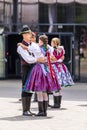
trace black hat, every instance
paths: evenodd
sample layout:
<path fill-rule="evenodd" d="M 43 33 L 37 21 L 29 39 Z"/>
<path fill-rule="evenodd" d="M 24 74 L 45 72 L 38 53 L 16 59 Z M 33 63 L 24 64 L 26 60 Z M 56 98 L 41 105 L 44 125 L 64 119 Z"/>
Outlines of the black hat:
<path fill-rule="evenodd" d="M 29 25 L 23 25 L 23 26 L 20 33 L 19 34 L 29 33 L 33 33 L 32 32 L 28 26 Z"/>

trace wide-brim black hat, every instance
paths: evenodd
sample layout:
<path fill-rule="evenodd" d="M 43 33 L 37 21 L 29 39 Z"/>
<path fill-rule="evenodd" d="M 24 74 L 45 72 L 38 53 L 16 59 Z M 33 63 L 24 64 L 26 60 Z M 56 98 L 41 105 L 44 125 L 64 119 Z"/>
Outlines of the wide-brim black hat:
<path fill-rule="evenodd" d="M 20 32 L 18 33 L 22 35 L 23 34 L 28 33 L 32 33 L 31 29 L 27 26 L 29 25 L 23 25 L 23 26 Z"/>

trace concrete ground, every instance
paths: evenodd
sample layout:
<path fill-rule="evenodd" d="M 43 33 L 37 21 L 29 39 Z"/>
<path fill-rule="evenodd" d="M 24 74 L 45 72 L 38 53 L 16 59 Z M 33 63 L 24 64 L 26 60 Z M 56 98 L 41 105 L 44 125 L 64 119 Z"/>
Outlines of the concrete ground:
<path fill-rule="evenodd" d="M 76 84 L 72 87 L 63 88 L 62 91 L 63 97 L 61 107 L 61 109 L 56 109 L 48 108 L 48 116 L 46 117 L 34 117 L 36 116 L 30 117 L 26 117 L 22 116 L 22 110 L 21 103 L 19 100 L 21 92 L 21 80 L 0 80 L 0 130 L 87 130 L 87 83 L 74 83 Z M 34 103 L 33 100 L 33 96 L 32 98 L 31 111 L 37 113 L 37 103 Z M 51 94 L 50 99 L 50 104 L 53 104 L 53 98 Z"/>

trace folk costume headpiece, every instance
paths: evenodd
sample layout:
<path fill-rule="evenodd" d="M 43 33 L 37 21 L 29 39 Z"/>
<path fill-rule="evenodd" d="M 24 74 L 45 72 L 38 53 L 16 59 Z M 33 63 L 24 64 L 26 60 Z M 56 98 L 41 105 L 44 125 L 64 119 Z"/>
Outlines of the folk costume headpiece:
<path fill-rule="evenodd" d="M 31 29 L 27 26 L 29 25 L 23 25 L 23 26 L 20 33 L 18 34 L 22 34 L 20 35 L 27 33 L 32 33 Z"/>

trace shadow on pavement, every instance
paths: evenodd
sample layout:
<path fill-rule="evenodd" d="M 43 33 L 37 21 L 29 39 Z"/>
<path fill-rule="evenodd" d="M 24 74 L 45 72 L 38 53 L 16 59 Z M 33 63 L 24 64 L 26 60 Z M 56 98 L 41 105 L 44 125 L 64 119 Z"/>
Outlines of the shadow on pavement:
<path fill-rule="evenodd" d="M 0 120 L 15 121 L 20 121 L 31 120 L 35 120 L 48 119 L 52 119 L 53 117 L 48 116 L 50 117 L 43 117 L 31 116 L 26 116 L 18 115 L 20 116 L 8 117 L 0 118 Z"/>
<path fill-rule="evenodd" d="M 82 105 L 77 105 L 83 107 L 87 107 L 87 104 L 80 104 Z"/>
<path fill-rule="evenodd" d="M 64 107 L 58 108 L 54 108 L 48 107 L 47 110 L 50 111 L 48 110 L 53 111 L 58 111 L 65 110 L 69 110 L 66 108 L 62 108 Z M 31 107 L 31 109 L 29 110 L 33 111 L 37 111 L 38 113 L 38 107 Z M 22 111 L 22 107 L 21 109 L 17 109 L 20 111 Z"/>

